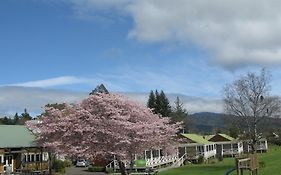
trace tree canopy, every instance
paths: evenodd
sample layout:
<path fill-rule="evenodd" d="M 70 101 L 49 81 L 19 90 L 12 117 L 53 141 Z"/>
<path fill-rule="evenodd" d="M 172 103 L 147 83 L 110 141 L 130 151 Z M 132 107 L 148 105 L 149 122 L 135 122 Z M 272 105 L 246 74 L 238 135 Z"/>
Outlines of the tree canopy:
<path fill-rule="evenodd" d="M 281 104 L 280 98 L 276 96 L 272 96 L 270 93 L 270 74 L 264 69 L 262 69 L 259 75 L 251 72 L 243 76 L 229 84 L 224 88 L 224 101 L 226 114 L 227 113 L 235 119 L 232 124 L 236 124 L 239 127 L 240 131 L 244 133 L 250 141 L 249 145 L 252 147 L 252 151 L 255 152 L 256 144 L 259 138 L 259 126 L 266 117 L 273 117 L 280 114 Z"/>
<path fill-rule="evenodd" d="M 19 113 L 15 113 L 14 117 L 8 117 L 6 116 L 2 118 L 0 118 L 0 123 L 6 125 L 24 125 L 26 121 L 32 120 L 32 118 L 28 112 L 27 113 L 27 109 L 24 109 L 24 112 L 20 115 L 17 114 Z"/>
<path fill-rule="evenodd" d="M 162 89 L 159 95 L 159 93 L 156 89 L 154 94 L 153 90 L 152 92 L 151 90 L 148 100 L 147 105 L 155 114 L 159 114 L 163 116 L 164 117 L 170 117 L 172 112 L 172 110 L 168 99 L 165 94 L 163 90 Z"/>
<path fill-rule="evenodd" d="M 163 118 L 156 114 L 153 114 L 151 110 L 134 102 L 128 100 L 116 94 L 95 93 L 78 104 L 71 105 L 65 104 L 65 108 L 55 108 L 51 106 L 46 108 L 40 122 L 36 123 L 28 123 L 29 129 L 40 129 L 37 142 L 44 146 L 48 147 L 58 153 L 62 153 L 68 155 L 80 157 L 84 157 L 91 160 L 97 159 L 101 157 L 111 159 L 114 154 L 118 160 L 122 160 L 126 159 L 131 161 L 133 154 L 142 154 L 145 149 L 170 147 L 172 145 L 175 136 L 180 127 L 179 123 L 171 124 L 169 118 Z"/>
<path fill-rule="evenodd" d="M 190 129 L 190 126 L 191 122 L 189 116 L 188 118 L 188 113 L 186 109 L 184 107 L 183 103 L 181 102 L 179 97 L 177 96 L 175 103 L 175 107 L 174 105 L 171 115 L 171 118 L 172 122 L 176 123 L 177 122 L 182 122 L 183 124 L 183 133 L 188 133 Z"/>

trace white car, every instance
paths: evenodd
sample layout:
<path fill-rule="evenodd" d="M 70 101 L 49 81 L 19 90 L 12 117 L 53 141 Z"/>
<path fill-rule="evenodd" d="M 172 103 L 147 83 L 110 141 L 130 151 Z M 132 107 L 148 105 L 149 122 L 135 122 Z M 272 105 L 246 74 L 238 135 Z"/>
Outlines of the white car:
<path fill-rule="evenodd" d="M 78 161 L 77 159 L 76 166 L 77 167 L 87 167 L 88 165 L 87 161 L 83 159 L 79 159 Z"/>

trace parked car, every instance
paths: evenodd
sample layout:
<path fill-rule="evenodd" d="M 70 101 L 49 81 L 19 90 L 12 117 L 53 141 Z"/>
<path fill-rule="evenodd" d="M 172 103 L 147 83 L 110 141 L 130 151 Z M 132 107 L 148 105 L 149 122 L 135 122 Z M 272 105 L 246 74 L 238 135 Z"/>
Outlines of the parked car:
<path fill-rule="evenodd" d="M 78 161 L 77 159 L 76 166 L 77 167 L 87 167 L 88 166 L 88 162 L 84 159 L 79 159 Z"/>

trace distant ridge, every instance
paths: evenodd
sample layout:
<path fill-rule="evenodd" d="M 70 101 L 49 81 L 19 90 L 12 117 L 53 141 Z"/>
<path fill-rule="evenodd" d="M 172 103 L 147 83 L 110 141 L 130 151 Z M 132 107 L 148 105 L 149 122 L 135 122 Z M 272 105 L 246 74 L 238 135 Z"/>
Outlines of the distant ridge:
<path fill-rule="evenodd" d="M 189 116 L 191 120 L 193 129 L 195 129 L 201 132 L 208 133 L 214 132 L 212 131 L 215 129 L 225 130 L 225 125 L 226 115 L 222 113 L 203 112 L 198 112 L 200 113 L 195 113 Z"/>

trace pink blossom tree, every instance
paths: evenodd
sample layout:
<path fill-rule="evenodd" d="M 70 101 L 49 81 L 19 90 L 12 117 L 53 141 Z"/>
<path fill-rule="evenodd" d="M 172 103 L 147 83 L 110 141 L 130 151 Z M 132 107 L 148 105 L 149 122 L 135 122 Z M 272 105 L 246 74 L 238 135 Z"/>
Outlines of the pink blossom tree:
<path fill-rule="evenodd" d="M 40 121 L 35 125 L 29 125 L 30 128 L 40 130 L 37 141 L 42 145 L 51 149 L 57 153 L 65 154 L 71 156 L 84 157 L 90 160 L 94 160 L 100 157 L 110 159 L 115 156 L 119 162 L 120 168 L 122 168 L 122 160 L 133 160 L 135 154 L 143 154 L 144 150 L 156 148 L 169 148 L 173 145 L 177 131 L 180 129 L 180 123 L 175 124 L 171 124 L 168 118 L 163 118 L 159 115 L 153 114 L 151 110 L 116 94 L 111 94 L 97 93 L 85 99 L 80 103 L 73 105 L 65 104 L 64 109 L 58 109 L 51 107 L 45 109 L 45 113 Z M 121 171 L 122 174 L 126 174 L 124 167 Z"/>

